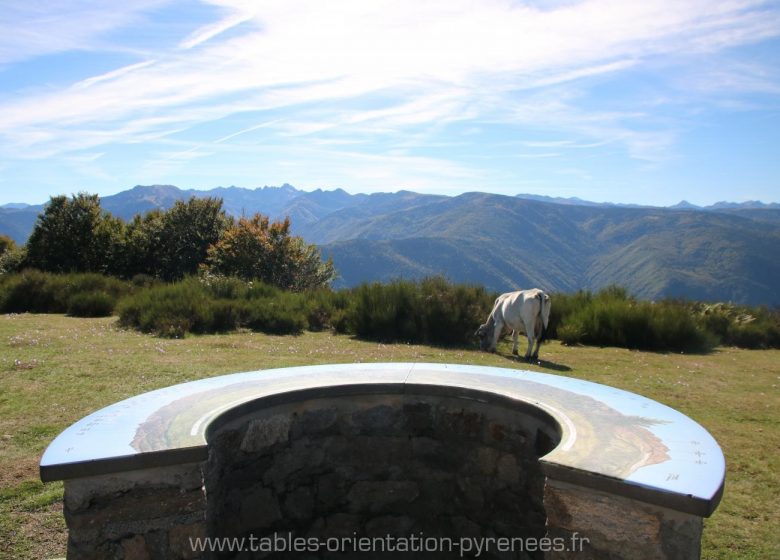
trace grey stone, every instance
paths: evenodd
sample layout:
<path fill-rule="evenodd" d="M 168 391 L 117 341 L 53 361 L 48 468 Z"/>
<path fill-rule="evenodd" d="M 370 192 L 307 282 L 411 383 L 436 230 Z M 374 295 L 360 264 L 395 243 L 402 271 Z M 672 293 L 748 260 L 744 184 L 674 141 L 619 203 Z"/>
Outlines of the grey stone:
<path fill-rule="evenodd" d="M 399 422 L 400 414 L 398 408 L 383 404 L 366 409 L 354 412 L 351 417 L 353 425 L 362 433 L 375 434 L 386 434 L 391 432 L 393 427 Z"/>
<path fill-rule="evenodd" d="M 482 536 L 482 528 L 476 523 L 464 516 L 453 516 L 451 520 L 453 535 L 459 538 L 461 537 L 472 538 L 477 538 Z"/>
<path fill-rule="evenodd" d="M 496 470 L 500 453 L 499 451 L 491 447 L 479 447 L 474 458 L 478 472 L 484 475 L 492 475 Z"/>
<path fill-rule="evenodd" d="M 146 541 L 142 535 L 135 535 L 132 537 L 123 539 L 120 544 L 122 551 L 124 560 L 150 560 L 150 556 L 146 546 Z"/>
<path fill-rule="evenodd" d="M 311 489 L 307 487 L 301 487 L 290 492 L 285 498 L 283 506 L 284 512 L 286 516 L 292 519 L 299 520 L 309 519 L 313 513 L 314 505 L 314 498 Z"/>
<path fill-rule="evenodd" d="M 194 539 L 204 539 L 207 535 L 206 522 L 197 522 L 199 523 L 175 525 L 169 532 L 169 546 L 171 554 L 175 558 L 185 560 L 193 560 L 200 557 L 201 553 L 192 546 Z"/>
<path fill-rule="evenodd" d="M 282 519 L 281 513 L 277 499 L 272 490 L 268 488 L 258 486 L 249 490 L 242 498 L 240 513 L 240 523 L 242 530 L 253 530 L 262 529 L 270 527 L 273 523 Z"/>
<path fill-rule="evenodd" d="M 283 443 L 287 441 L 292 420 L 289 414 L 278 414 L 265 418 L 253 420 L 248 426 L 240 447 L 243 452 L 255 452 L 262 451 L 271 446 L 277 443 Z"/>
<path fill-rule="evenodd" d="M 404 404 L 402 410 L 404 428 L 412 435 L 428 435 L 432 430 L 433 419 L 432 414 L 432 408 L 429 403 L 421 402 Z"/>
<path fill-rule="evenodd" d="M 484 494 L 481 486 L 471 478 L 461 477 L 456 480 L 462 495 L 465 503 L 469 511 L 477 513 L 481 510 L 484 504 Z"/>
<path fill-rule="evenodd" d="M 338 537 L 350 537 L 360 532 L 360 516 L 340 512 L 331 515 L 325 518 L 322 530 L 322 534 L 325 538 Z"/>
<path fill-rule="evenodd" d="M 403 515 L 388 515 L 372 518 L 366 523 L 365 530 L 367 536 L 372 537 L 384 537 L 388 535 L 405 537 L 411 533 L 414 526 L 414 522 L 409 516 Z"/>
<path fill-rule="evenodd" d="M 143 469 L 65 480 L 64 505 L 69 511 L 77 511 L 89 507 L 92 501 L 103 498 L 111 499 L 113 495 L 122 494 L 135 489 L 162 488 L 175 488 L 183 491 L 201 488 L 203 484 L 202 477 L 202 463 L 190 463 L 179 465 Z"/>
<path fill-rule="evenodd" d="M 481 436 L 484 425 L 484 417 L 479 413 L 463 408 L 459 410 L 442 410 L 437 414 L 436 429 L 441 435 L 459 438 L 475 438 Z"/>
<path fill-rule="evenodd" d="M 276 455 L 271 466 L 263 475 L 263 481 L 266 485 L 271 486 L 278 492 L 282 492 L 291 476 L 299 471 L 314 472 L 321 464 L 325 455 L 323 450 L 318 447 L 311 448 L 300 446 L 293 446 L 293 449 L 285 449 L 283 452 Z"/>
<path fill-rule="evenodd" d="M 346 489 L 346 482 L 343 476 L 334 472 L 321 475 L 317 481 L 317 500 L 325 509 L 332 509 L 339 505 L 345 499 Z"/>
<path fill-rule="evenodd" d="M 503 483 L 510 485 L 513 485 L 518 483 L 520 476 L 517 460 L 513 454 L 502 454 L 498 460 L 496 466 L 496 472 L 498 480 Z"/>
<path fill-rule="evenodd" d="M 627 498 L 548 479 L 544 491 L 548 527 L 567 531 L 570 535 L 577 534 L 588 539 L 588 546 L 595 557 L 617 557 L 633 560 L 666 559 L 670 560 L 699 558 L 700 552 L 701 524 L 699 517 Z M 551 558 L 566 558 L 552 555 Z"/>
<path fill-rule="evenodd" d="M 293 437 L 298 437 L 302 434 L 318 434 L 328 431 L 335 426 L 339 416 L 338 410 L 334 407 L 329 407 L 312 410 L 306 410 L 301 413 L 294 425 L 294 428 L 292 433 Z"/>
<path fill-rule="evenodd" d="M 419 488 L 416 482 L 387 480 L 388 481 L 363 481 L 355 483 L 350 490 L 347 497 L 351 511 L 388 512 L 396 508 L 402 510 L 406 504 L 413 502 L 420 494 Z"/>

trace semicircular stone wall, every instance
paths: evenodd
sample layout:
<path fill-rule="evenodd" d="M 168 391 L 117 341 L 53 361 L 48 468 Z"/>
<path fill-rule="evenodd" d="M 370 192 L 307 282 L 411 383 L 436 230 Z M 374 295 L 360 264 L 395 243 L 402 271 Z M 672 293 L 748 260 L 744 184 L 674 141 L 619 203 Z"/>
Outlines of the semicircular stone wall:
<path fill-rule="evenodd" d="M 214 537 L 262 538 L 287 533 L 306 538 L 435 536 L 439 538 L 485 537 L 541 540 L 545 534 L 546 515 L 543 502 L 544 477 L 537 459 L 558 445 L 558 426 L 550 416 L 535 407 L 479 399 L 478 393 L 469 398 L 418 394 L 374 394 L 312 399 L 266 407 L 247 405 L 212 423 L 208 434 L 209 456 L 203 479 L 207 498 L 207 533 Z"/>

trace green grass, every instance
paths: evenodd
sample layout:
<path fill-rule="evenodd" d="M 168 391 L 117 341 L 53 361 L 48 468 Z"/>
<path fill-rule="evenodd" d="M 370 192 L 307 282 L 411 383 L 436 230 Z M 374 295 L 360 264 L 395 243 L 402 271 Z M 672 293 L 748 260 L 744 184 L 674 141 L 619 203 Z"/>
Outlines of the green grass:
<path fill-rule="evenodd" d="M 614 348 L 566 347 L 554 341 L 543 346 L 541 356 L 547 367 L 529 366 L 510 359 L 509 342 L 500 342 L 498 356 L 470 350 L 362 341 L 323 332 L 284 337 L 250 332 L 163 339 L 116 327 L 116 318 L 82 319 L 59 315 L 0 315 L 0 559 L 64 557 L 67 534 L 61 511 L 62 483 L 40 484 L 37 464 L 45 447 L 59 431 L 94 410 L 133 395 L 180 382 L 227 373 L 275 367 L 363 361 L 420 361 L 462 363 L 531 369 L 591 380 L 642 394 L 676 408 L 700 422 L 718 440 L 726 455 L 728 470 L 725 495 L 717 512 L 704 523 L 703 558 L 715 559 L 780 557 L 780 508 L 776 496 L 780 494 L 780 350 L 756 351 L 722 348 L 705 355 L 640 352 Z"/>

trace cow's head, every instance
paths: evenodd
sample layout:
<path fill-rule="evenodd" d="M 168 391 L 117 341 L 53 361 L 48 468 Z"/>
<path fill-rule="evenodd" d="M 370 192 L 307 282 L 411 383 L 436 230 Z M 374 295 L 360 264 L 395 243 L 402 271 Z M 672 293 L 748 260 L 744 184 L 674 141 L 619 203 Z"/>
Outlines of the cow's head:
<path fill-rule="evenodd" d="M 494 323 L 490 322 L 480 325 L 480 326 L 475 333 L 475 336 L 480 339 L 480 349 L 487 352 L 495 350 L 491 348 L 493 340 L 494 328 Z"/>

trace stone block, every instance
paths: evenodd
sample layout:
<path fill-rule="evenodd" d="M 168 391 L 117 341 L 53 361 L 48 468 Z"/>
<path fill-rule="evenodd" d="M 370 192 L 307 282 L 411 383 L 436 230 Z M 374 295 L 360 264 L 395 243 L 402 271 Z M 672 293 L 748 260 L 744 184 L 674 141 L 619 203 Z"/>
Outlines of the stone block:
<path fill-rule="evenodd" d="M 499 482 L 506 485 L 516 485 L 520 479 L 520 471 L 516 457 L 514 455 L 505 453 L 500 456 L 496 464 L 496 475 Z"/>
<path fill-rule="evenodd" d="M 351 420 L 354 427 L 361 433 L 375 435 L 392 433 L 399 423 L 400 417 L 400 413 L 399 408 L 383 404 L 354 412 L 351 416 Z"/>
<path fill-rule="evenodd" d="M 304 470 L 306 475 L 316 473 L 324 458 L 325 453 L 321 447 L 307 447 L 294 445 L 292 449 L 286 449 L 282 452 L 275 455 L 272 464 L 263 474 L 263 481 L 266 485 L 271 486 L 279 493 L 283 492 L 292 475 Z"/>
<path fill-rule="evenodd" d="M 428 435 L 431 433 L 433 424 L 432 407 L 429 403 L 421 402 L 414 402 L 412 403 L 404 404 L 402 408 L 403 428 L 411 435 Z"/>
<path fill-rule="evenodd" d="M 242 451 L 252 453 L 264 451 L 271 446 L 278 443 L 286 443 L 289 437 L 289 433 L 292 420 L 291 416 L 287 414 L 278 414 L 265 418 L 257 419 L 250 422 L 247 428 L 240 447 Z"/>
<path fill-rule="evenodd" d="M 197 551 L 193 545 L 196 539 L 202 539 L 207 537 L 206 522 L 196 522 L 198 523 L 176 525 L 170 529 L 169 536 L 169 548 L 172 556 L 177 559 L 188 560 L 194 560 L 201 557 L 202 553 Z"/>
<path fill-rule="evenodd" d="M 426 479 L 426 470 L 443 471 L 450 476 L 452 472 L 457 472 L 468 459 L 468 448 L 464 446 L 454 446 L 445 444 L 433 438 L 427 437 L 416 437 L 411 439 L 411 448 L 413 457 L 421 463 L 421 472 L 419 476 Z M 436 473 L 430 473 L 429 477 L 436 477 Z"/>
<path fill-rule="evenodd" d="M 361 517 L 357 515 L 340 512 L 328 516 L 324 519 L 324 523 L 321 526 L 321 535 L 326 538 L 337 537 L 352 537 L 356 532 L 359 536 L 361 532 Z"/>
<path fill-rule="evenodd" d="M 345 498 L 347 485 L 345 478 L 338 473 L 333 472 L 321 475 L 316 482 L 317 494 L 317 500 L 320 507 L 327 509 L 332 509 L 338 506 Z"/>
<path fill-rule="evenodd" d="M 398 511 L 403 511 L 405 507 L 419 496 L 420 492 L 417 482 L 407 481 L 384 480 L 386 481 L 363 481 L 355 483 L 351 488 L 347 496 L 347 500 L 351 511 L 356 512 L 370 512 L 375 513 L 380 512 L 384 513 Z"/>
<path fill-rule="evenodd" d="M 314 498 L 313 493 L 309 487 L 301 487 L 292 491 L 284 498 L 283 509 L 286 518 L 297 520 L 306 520 L 311 518 L 314 508 Z"/>
<path fill-rule="evenodd" d="M 467 511 L 474 513 L 479 513 L 483 506 L 485 500 L 483 491 L 481 485 L 473 479 L 466 477 L 459 477 L 457 480 L 457 484 L 461 494 L 463 503 L 466 505 Z"/>
<path fill-rule="evenodd" d="M 261 530 L 270 527 L 276 522 L 282 519 L 282 516 L 277 498 L 271 489 L 259 486 L 257 486 L 244 493 L 241 503 L 240 512 L 240 524 L 242 532 L 248 530 Z"/>
<path fill-rule="evenodd" d="M 478 538 L 482 536 L 482 528 L 475 522 L 464 516 L 453 516 L 450 521 L 451 522 L 453 537 L 458 538 L 464 537 L 467 538 Z"/>
<path fill-rule="evenodd" d="M 484 418 L 480 413 L 471 411 L 464 408 L 459 410 L 438 409 L 436 417 L 435 426 L 436 433 L 445 438 L 477 438 L 481 436 L 484 428 Z"/>
<path fill-rule="evenodd" d="M 373 537 L 380 538 L 388 535 L 404 537 L 412 533 L 415 523 L 413 519 L 406 515 L 386 515 L 373 518 L 368 521 L 365 526 L 365 532 L 368 537 Z"/>
<path fill-rule="evenodd" d="M 478 472 L 483 475 L 489 476 L 494 474 L 496 470 L 500 453 L 499 451 L 491 447 L 479 447 L 476 451 L 476 455 L 471 456 Z"/>
<path fill-rule="evenodd" d="M 137 488 L 124 494 L 107 496 L 93 502 L 92 507 L 76 512 L 65 511 L 66 521 L 69 527 L 71 539 L 77 542 L 91 540 L 100 537 L 111 540 L 128 534 L 139 533 L 146 533 L 157 530 L 166 530 L 175 523 L 188 520 L 194 517 L 203 517 L 206 505 L 202 491 L 191 491 L 183 493 L 171 488 L 141 489 Z"/>
<path fill-rule="evenodd" d="M 183 491 L 199 489 L 203 486 L 202 471 L 203 463 L 190 463 L 181 465 L 134 470 L 116 473 L 65 480 L 64 505 L 66 509 L 73 512 L 89 508 L 92 502 L 98 499 L 105 499 L 115 495 L 123 494 L 135 489 L 174 488 Z"/>
<path fill-rule="evenodd" d="M 306 410 L 299 414 L 293 425 L 291 432 L 291 437 L 298 438 L 304 435 L 318 435 L 331 432 L 338 427 L 336 425 L 339 418 L 339 413 L 336 407 L 328 407 L 311 410 Z"/>
<path fill-rule="evenodd" d="M 142 535 L 135 535 L 132 537 L 123 539 L 120 544 L 123 555 L 123 560 L 152 560 L 146 546 L 146 541 Z"/>
<path fill-rule="evenodd" d="M 571 535 L 576 533 L 588 539 L 588 546 L 596 557 L 611 555 L 629 560 L 679 560 L 699 558 L 702 523 L 700 517 L 624 497 L 548 479 L 544 489 L 544 501 L 547 514 L 547 524 L 550 529 L 562 529 Z"/>

